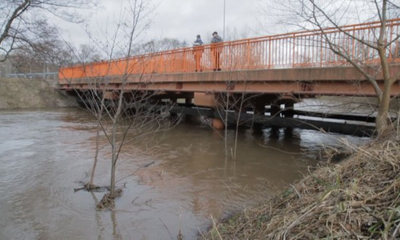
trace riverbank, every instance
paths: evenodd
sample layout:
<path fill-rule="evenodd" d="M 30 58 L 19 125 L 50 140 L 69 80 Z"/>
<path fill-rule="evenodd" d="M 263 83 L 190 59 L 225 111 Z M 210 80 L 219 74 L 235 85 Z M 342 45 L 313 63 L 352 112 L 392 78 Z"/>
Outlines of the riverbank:
<path fill-rule="evenodd" d="M 69 107 L 77 106 L 75 99 L 61 92 L 56 90 L 54 80 L 33 79 L 25 78 L 0 78 L 0 110 L 11 109 L 33 109 L 46 108 Z"/>
<path fill-rule="evenodd" d="M 280 194 L 268 200 L 257 207 L 246 210 L 229 219 L 214 224 L 213 228 L 201 239 L 400 239 L 400 136 L 393 135 L 384 140 L 376 141 L 361 147 L 350 146 L 355 152 L 352 156 L 335 166 L 321 166 L 316 171 L 312 172 Z"/>

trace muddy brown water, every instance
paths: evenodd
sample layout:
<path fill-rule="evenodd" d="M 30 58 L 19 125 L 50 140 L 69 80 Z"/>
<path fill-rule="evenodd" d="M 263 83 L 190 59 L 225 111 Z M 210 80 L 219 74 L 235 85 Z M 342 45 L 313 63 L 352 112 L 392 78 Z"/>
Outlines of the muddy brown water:
<path fill-rule="evenodd" d="M 329 136 L 314 131 L 294 130 L 291 137 L 285 136 L 282 129 L 278 136 L 271 133 L 268 129 L 259 134 L 253 134 L 252 130 L 241 130 L 238 139 L 238 151 L 236 160 L 224 157 L 224 142 L 219 134 L 203 124 L 193 124 L 182 123 L 170 131 L 155 137 L 155 145 L 131 143 L 126 145 L 117 168 L 118 186 L 123 187 L 123 196 L 116 201 L 116 211 L 95 211 L 96 201 L 100 200 L 104 193 L 73 192 L 73 189 L 81 186 L 80 182 L 87 182 L 95 148 L 95 122 L 89 114 L 79 108 L 47 111 L 0 111 L 0 239 L 175 239 L 180 230 L 185 239 L 195 239 L 199 231 L 204 231 L 210 223 L 210 216 L 217 218 L 225 216 L 234 211 L 257 203 L 262 197 L 271 196 L 299 178 L 311 167 L 316 165 L 316 151 L 321 148 L 321 144 L 329 145 L 336 144 L 340 138 L 347 138 L 350 142 L 359 143 L 368 139 L 337 135 Z M 109 163 L 107 149 L 103 148 L 95 180 L 97 185 L 107 185 L 109 174 Z M 144 169 L 139 167 L 150 163 L 154 163 Z M 233 136 L 235 131 L 229 130 L 229 137 Z"/>

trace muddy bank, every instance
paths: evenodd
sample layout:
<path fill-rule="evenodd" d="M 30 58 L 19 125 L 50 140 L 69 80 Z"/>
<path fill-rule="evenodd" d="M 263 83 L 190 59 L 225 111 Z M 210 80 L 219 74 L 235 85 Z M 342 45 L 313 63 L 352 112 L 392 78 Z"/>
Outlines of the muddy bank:
<path fill-rule="evenodd" d="M 36 108 L 46 108 L 69 107 L 77 106 L 75 99 L 71 97 L 67 96 L 63 93 L 56 90 L 54 80 L 33 79 L 25 78 L 0 78 L 0 109 L 13 109 Z"/>
<path fill-rule="evenodd" d="M 400 196 L 399 192 L 400 182 L 400 138 L 397 134 L 384 140 L 374 142 L 362 147 L 350 146 L 355 151 L 353 155 L 339 164 L 332 166 L 321 166 L 315 171 L 310 173 L 297 183 L 292 185 L 285 191 L 260 205 L 219 223 L 214 223 L 213 227 L 204 239 L 400 239 Z"/>

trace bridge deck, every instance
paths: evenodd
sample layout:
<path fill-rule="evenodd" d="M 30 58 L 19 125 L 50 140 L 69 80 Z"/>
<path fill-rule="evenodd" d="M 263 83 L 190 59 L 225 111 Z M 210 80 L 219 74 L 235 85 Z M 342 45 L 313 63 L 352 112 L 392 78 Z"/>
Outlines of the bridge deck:
<path fill-rule="evenodd" d="M 290 94 L 302 96 L 329 95 L 370 96 L 375 96 L 373 87 L 355 68 L 349 67 L 335 67 L 333 68 L 311 68 L 289 69 L 259 70 L 236 71 L 230 72 L 175 73 L 171 74 L 135 75 L 128 76 L 124 87 L 125 90 L 148 90 L 174 92 L 220 92 L 247 93 L 284 94 Z M 111 76 L 107 78 L 103 77 L 87 79 L 86 78 L 74 79 L 72 84 L 65 80 L 60 80 L 61 88 L 67 90 L 78 89 L 87 90 L 98 88 L 109 90 L 119 89 L 122 83 L 120 76 Z M 395 84 L 392 88 L 392 96 L 400 94 L 400 84 Z M 394 72 L 400 72 L 400 65 L 395 65 L 390 69 Z M 381 75 L 377 77 L 380 86 L 382 87 Z"/>

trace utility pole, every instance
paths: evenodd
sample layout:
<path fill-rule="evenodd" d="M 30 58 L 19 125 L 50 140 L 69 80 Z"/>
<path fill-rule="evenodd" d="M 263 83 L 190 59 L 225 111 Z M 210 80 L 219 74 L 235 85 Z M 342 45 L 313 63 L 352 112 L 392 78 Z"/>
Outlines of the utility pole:
<path fill-rule="evenodd" d="M 222 37 L 225 41 L 225 22 L 226 8 L 226 0 L 224 0 L 224 4 L 223 15 L 223 33 Z"/>

